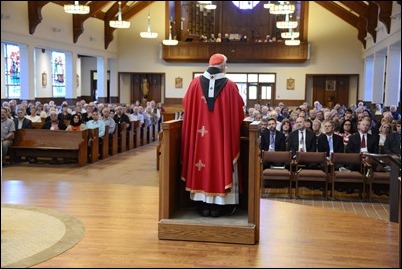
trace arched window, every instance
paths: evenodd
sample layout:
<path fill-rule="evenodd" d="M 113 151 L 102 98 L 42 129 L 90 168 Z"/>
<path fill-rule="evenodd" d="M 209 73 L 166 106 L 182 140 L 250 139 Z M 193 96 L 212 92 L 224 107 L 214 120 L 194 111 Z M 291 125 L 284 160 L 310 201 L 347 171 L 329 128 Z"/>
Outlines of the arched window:
<path fill-rule="evenodd" d="M 52 81 L 53 97 L 65 97 L 66 95 L 65 73 L 65 53 L 57 52 L 52 51 Z"/>
<path fill-rule="evenodd" d="M 5 94 L 7 98 L 20 98 L 21 94 L 20 79 L 20 50 L 18 45 L 10 44 L 4 44 L 5 66 Z"/>

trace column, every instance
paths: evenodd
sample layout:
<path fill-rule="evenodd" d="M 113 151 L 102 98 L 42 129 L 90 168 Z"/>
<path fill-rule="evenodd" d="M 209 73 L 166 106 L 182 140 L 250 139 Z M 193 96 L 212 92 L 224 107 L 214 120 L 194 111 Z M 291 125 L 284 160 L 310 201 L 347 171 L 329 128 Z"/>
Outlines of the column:
<path fill-rule="evenodd" d="M 34 85 L 35 77 L 35 72 L 32 72 L 32 70 L 35 70 L 34 65 L 34 47 L 24 44 L 19 44 L 20 52 L 20 81 L 21 93 L 20 100 L 35 100 L 35 83 Z"/>
<path fill-rule="evenodd" d="M 401 58 L 400 45 L 392 45 L 388 47 L 388 53 L 386 71 L 386 77 L 385 92 L 384 105 L 387 106 L 394 105 L 398 106 L 400 99 L 400 92 L 401 70 L 400 60 Z"/>
<path fill-rule="evenodd" d="M 66 60 L 65 68 L 66 76 L 66 93 L 65 98 L 68 102 L 69 104 L 73 104 L 74 102 L 74 98 L 78 97 L 77 96 L 76 92 L 77 86 L 76 73 L 77 54 L 75 53 L 69 52 L 65 52 Z"/>
<path fill-rule="evenodd" d="M 106 97 L 107 83 L 107 58 L 101 57 L 97 57 L 97 90 L 95 94 L 95 99 L 99 102 L 105 102 Z"/>
<path fill-rule="evenodd" d="M 374 103 L 383 103 L 384 89 L 385 72 L 386 58 L 386 52 L 384 51 L 379 51 L 381 52 L 376 52 L 374 56 L 373 77 L 372 99 L 369 99 L 366 101 L 371 100 L 373 104 Z"/>
<path fill-rule="evenodd" d="M 358 99 L 363 100 L 372 100 L 373 84 L 373 73 L 374 69 L 373 68 L 374 62 L 374 58 L 373 56 L 369 56 L 365 59 L 364 68 L 364 73 L 365 79 L 363 80 L 365 84 L 364 83 L 363 91 L 359 93 Z"/>

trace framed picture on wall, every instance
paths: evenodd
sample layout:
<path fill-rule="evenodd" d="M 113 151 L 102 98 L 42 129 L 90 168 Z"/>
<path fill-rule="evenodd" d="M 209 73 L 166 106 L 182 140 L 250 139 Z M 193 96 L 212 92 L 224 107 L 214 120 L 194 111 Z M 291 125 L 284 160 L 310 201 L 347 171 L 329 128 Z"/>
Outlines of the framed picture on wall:
<path fill-rule="evenodd" d="M 336 80 L 326 80 L 325 89 L 327 91 L 335 91 L 336 89 Z"/>
<path fill-rule="evenodd" d="M 177 77 L 176 79 L 175 77 L 175 88 L 183 88 L 183 79 L 181 77 Z"/>
<path fill-rule="evenodd" d="M 294 90 L 295 88 L 295 79 L 291 78 L 290 78 L 286 80 L 287 84 L 286 82 L 287 88 L 287 90 Z"/>

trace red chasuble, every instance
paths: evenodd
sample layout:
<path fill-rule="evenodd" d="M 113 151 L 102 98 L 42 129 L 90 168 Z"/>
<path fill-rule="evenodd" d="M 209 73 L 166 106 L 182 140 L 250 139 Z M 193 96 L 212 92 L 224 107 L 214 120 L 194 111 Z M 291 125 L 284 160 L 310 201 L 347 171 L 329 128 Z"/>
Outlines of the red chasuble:
<path fill-rule="evenodd" d="M 207 195 L 221 196 L 229 192 L 233 182 L 233 164 L 238 160 L 240 153 L 240 135 L 241 125 L 244 118 L 243 105 L 243 100 L 239 93 L 237 86 L 234 82 L 228 80 L 220 93 L 216 97 L 212 111 L 209 110 L 203 92 L 200 81 L 200 77 L 196 77 L 191 83 L 183 101 L 184 114 L 182 130 L 182 142 L 181 146 L 182 168 L 181 177 L 186 183 L 186 190 L 194 193 L 201 192 Z"/>

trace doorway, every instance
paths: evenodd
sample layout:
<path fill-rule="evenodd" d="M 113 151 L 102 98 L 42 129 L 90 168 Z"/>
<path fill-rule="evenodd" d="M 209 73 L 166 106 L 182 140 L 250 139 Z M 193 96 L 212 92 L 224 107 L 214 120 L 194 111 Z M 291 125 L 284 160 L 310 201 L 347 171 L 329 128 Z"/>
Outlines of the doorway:
<path fill-rule="evenodd" d="M 92 70 L 90 71 L 91 75 L 91 100 L 95 100 L 101 102 L 111 103 L 112 102 L 110 96 L 110 71 L 107 71 L 107 79 L 106 92 L 106 96 L 98 96 L 97 87 L 97 81 L 98 79 L 97 70 Z"/>
<path fill-rule="evenodd" d="M 338 103 L 342 105 L 349 106 L 356 103 L 358 99 L 359 75 L 357 74 L 346 75 L 338 74 L 332 74 L 320 75 L 306 75 L 306 99 L 311 105 L 315 101 L 319 101 L 323 106 L 331 108 Z"/>

